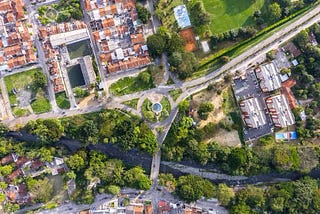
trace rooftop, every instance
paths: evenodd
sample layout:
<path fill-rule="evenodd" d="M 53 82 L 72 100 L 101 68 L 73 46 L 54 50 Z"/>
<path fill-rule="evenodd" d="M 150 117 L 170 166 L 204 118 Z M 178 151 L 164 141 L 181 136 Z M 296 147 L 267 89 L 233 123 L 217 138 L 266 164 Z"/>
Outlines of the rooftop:
<path fill-rule="evenodd" d="M 257 77 L 260 81 L 260 86 L 263 92 L 269 92 L 280 88 L 281 86 L 281 82 L 280 78 L 279 73 L 274 63 L 270 62 L 271 63 L 264 64 L 255 70 Z"/>
<path fill-rule="evenodd" d="M 289 107 L 289 105 L 288 101 L 285 96 L 286 95 L 281 94 L 279 95 L 273 96 L 266 99 L 266 103 L 275 126 L 277 127 L 281 127 L 281 128 L 289 126 L 295 124 L 295 119 Z"/>
<path fill-rule="evenodd" d="M 252 98 L 241 101 L 240 103 L 239 103 L 242 114 L 243 119 L 249 128 L 257 128 L 266 124 L 266 118 L 264 112 L 264 110 L 262 109 L 260 104 L 257 98 Z"/>

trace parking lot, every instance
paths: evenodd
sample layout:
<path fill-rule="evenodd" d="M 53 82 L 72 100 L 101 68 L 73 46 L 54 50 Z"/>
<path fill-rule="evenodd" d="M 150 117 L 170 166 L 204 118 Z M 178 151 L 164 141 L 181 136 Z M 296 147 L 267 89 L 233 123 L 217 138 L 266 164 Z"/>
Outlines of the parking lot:
<path fill-rule="evenodd" d="M 252 98 L 254 97 L 258 99 L 260 105 L 264 111 L 264 113 L 266 117 L 266 124 L 258 128 L 254 128 L 244 127 L 244 137 L 245 141 L 249 141 L 271 133 L 273 129 L 273 124 L 270 117 L 268 113 L 267 107 L 264 100 L 267 96 L 261 91 L 258 81 L 254 72 L 253 69 L 249 69 L 246 73 L 242 75 L 242 78 L 238 78 L 234 80 L 233 88 L 237 101 L 238 102 L 245 99 Z"/>

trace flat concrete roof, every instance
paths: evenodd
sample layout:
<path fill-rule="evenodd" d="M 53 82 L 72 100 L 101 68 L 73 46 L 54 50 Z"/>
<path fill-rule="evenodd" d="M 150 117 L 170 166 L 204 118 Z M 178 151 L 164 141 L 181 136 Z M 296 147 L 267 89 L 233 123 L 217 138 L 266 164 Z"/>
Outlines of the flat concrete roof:
<path fill-rule="evenodd" d="M 89 36 L 88 32 L 86 28 L 82 29 L 80 29 L 72 31 L 62 33 L 53 35 L 50 36 L 50 41 L 52 46 L 55 47 L 64 44 L 69 44 L 74 42 L 83 40 L 89 38 Z"/>

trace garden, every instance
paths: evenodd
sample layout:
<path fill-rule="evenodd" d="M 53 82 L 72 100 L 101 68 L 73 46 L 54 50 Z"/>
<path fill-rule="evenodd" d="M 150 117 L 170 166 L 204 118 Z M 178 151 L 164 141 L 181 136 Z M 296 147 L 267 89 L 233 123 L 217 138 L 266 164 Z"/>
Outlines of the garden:
<path fill-rule="evenodd" d="M 80 4 L 79 0 L 62 0 L 57 3 L 58 4 L 44 5 L 38 8 L 39 17 L 38 18 L 41 23 L 41 24 L 46 25 L 50 23 L 54 23 L 58 22 L 58 23 L 70 21 L 72 19 L 78 20 L 82 19 L 83 15 Z"/>
<path fill-rule="evenodd" d="M 171 111 L 171 106 L 168 98 L 164 96 L 161 100 L 160 102 L 161 106 L 162 107 L 160 112 L 158 113 L 154 112 L 153 108 L 154 102 L 153 102 L 149 99 L 148 98 L 143 101 L 142 108 L 142 113 L 145 119 L 149 121 L 150 122 L 154 123 L 158 121 L 162 121 L 166 119 L 169 115 Z"/>
<path fill-rule="evenodd" d="M 13 114 L 18 117 L 21 116 L 25 116 L 33 112 L 37 114 L 51 111 L 51 106 L 47 97 L 45 86 L 46 86 L 46 78 L 44 74 L 43 74 L 41 70 L 36 68 L 37 69 L 33 69 L 12 75 L 8 76 L 4 78 L 9 96 L 10 103 L 12 107 Z"/>

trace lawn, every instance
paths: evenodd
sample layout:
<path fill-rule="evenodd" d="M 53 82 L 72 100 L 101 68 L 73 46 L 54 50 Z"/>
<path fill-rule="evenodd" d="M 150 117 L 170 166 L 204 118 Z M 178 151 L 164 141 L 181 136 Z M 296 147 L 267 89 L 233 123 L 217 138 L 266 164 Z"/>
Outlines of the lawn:
<path fill-rule="evenodd" d="M 207 12 L 211 14 L 211 20 L 210 29 L 212 33 L 222 33 L 231 29 L 235 29 L 239 28 L 243 26 L 249 26 L 255 24 L 253 17 L 253 15 L 256 10 L 260 10 L 263 15 L 267 7 L 268 3 L 269 5 L 269 0 L 240 0 L 242 1 L 236 0 L 202 0 L 205 8 Z"/>
<path fill-rule="evenodd" d="M 17 98 L 15 94 L 14 94 L 12 90 L 14 89 L 17 91 L 18 91 L 32 85 L 33 80 L 33 76 L 35 72 L 40 71 L 40 69 L 31 69 L 31 70 L 18 73 L 13 75 L 7 76 L 4 78 L 7 89 L 8 92 L 11 105 L 13 105 L 17 103 Z"/>
<path fill-rule="evenodd" d="M 67 48 L 71 59 L 93 54 L 92 53 L 92 52 L 90 44 L 90 40 L 84 40 L 82 41 L 77 42 L 67 45 Z"/>
<path fill-rule="evenodd" d="M 169 115 L 171 111 L 171 106 L 168 98 L 167 97 L 163 97 L 160 102 L 162 106 L 162 112 L 160 114 L 159 121 L 162 121 L 166 119 Z"/>
<path fill-rule="evenodd" d="M 137 109 L 137 105 L 138 105 L 139 98 L 135 98 L 137 99 L 134 99 L 123 102 L 123 104 L 133 108 L 136 109 Z"/>
<path fill-rule="evenodd" d="M 39 114 L 43 113 L 48 112 L 51 110 L 51 106 L 49 101 L 45 96 L 44 92 L 43 91 L 39 91 L 41 92 L 38 92 L 35 100 L 31 102 L 31 106 L 34 112 L 34 113 Z"/>
<path fill-rule="evenodd" d="M 147 83 L 142 81 L 137 77 L 125 77 L 112 84 L 111 83 L 110 89 L 109 87 L 111 93 L 118 96 L 129 94 L 141 91 L 147 90 L 151 88 L 154 88 L 153 82 L 152 80 Z M 145 71 L 143 72 L 147 72 L 149 71 Z"/>
<path fill-rule="evenodd" d="M 20 117 L 29 115 L 31 113 L 27 110 L 29 109 L 24 109 L 16 107 L 15 106 L 12 110 L 13 114 L 17 117 Z"/>
<path fill-rule="evenodd" d="M 67 97 L 65 92 L 61 92 L 54 95 L 56 96 L 56 101 L 59 108 L 64 109 L 69 109 L 70 107 L 70 103 L 68 97 Z"/>

